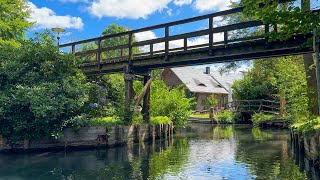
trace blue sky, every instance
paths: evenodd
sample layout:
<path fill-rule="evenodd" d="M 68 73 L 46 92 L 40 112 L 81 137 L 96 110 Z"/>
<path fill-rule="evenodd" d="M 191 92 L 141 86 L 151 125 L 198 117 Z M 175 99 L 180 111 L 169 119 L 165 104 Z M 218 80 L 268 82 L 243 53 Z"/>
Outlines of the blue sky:
<path fill-rule="evenodd" d="M 135 29 L 152 25 L 178 20 L 227 9 L 231 1 L 225 0 L 29 0 L 29 5 L 32 12 L 31 17 L 31 21 L 36 22 L 35 26 L 28 33 L 30 37 L 35 32 L 40 32 L 46 29 L 50 29 L 54 27 L 60 27 L 66 29 L 66 31 L 61 38 L 61 42 L 69 42 L 99 36 L 104 29 L 110 24 L 115 23 L 119 25 L 128 27 Z M 183 30 L 200 29 L 207 27 L 207 22 L 199 22 L 201 23 L 187 25 L 175 28 L 170 32 L 175 34 L 182 33 Z M 154 31 L 153 34 L 148 34 L 143 36 L 161 36 L 162 32 L 158 31 L 159 32 Z"/>
<path fill-rule="evenodd" d="M 28 0 L 28 4 L 31 11 L 31 16 L 30 21 L 35 22 L 35 26 L 28 31 L 28 37 L 32 37 L 34 32 L 41 32 L 46 29 L 50 29 L 54 27 L 64 28 L 66 31 L 61 36 L 61 44 L 100 36 L 102 31 L 109 25 L 113 23 L 135 29 L 192 17 L 219 11 L 229 9 L 230 0 Z M 178 34 L 190 31 L 204 29 L 208 28 L 208 21 L 201 21 L 201 22 L 183 25 L 170 29 L 170 34 Z M 139 41 L 161 37 L 164 33 L 162 29 L 157 31 L 149 31 L 138 34 L 135 34 L 137 40 Z M 207 43 L 209 37 L 204 36 L 188 39 L 188 44 L 193 45 Z M 183 40 L 170 43 L 170 47 L 181 47 L 183 44 Z M 214 39 L 218 41 L 223 39 L 223 34 L 215 34 Z M 159 44 L 153 49 L 164 49 L 164 44 Z M 225 23 L 219 18 L 215 20 L 216 25 Z M 209 65 L 214 68 L 220 68 L 222 64 Z M 244 65 L 240 70 L 248 69 L 248 65 Z M 196 66 L 204 69 L 204 66 Z"/>

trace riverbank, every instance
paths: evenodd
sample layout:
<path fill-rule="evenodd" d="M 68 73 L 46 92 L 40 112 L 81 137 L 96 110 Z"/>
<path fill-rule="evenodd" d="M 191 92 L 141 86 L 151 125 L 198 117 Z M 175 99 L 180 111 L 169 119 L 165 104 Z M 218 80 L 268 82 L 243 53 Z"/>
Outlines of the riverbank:
<path fill-rule="evenodd" d="M 299 153 L 304 153 L 307 161 L 309 161 L 311 165 L 315 167 L 320 168 L 320 135 L 318 134 L 317 134 L 306 136 L 295 132 L 291 129 L 290 133 L 291 137 L 291 140 L 293 145 Z"/>
<path fill-rule="evenodd" d="M 152 142 L 158 139 L 167 139 L 172 136 L 173 132 L 173 124 L 163 124 L 161 125 L 141 125 L 119 126 L 115 126 L 107 128 L 103 126 L 91 127 L 83 127 L 75 131 L 74 129 L 70 128 L 65 128 L 60 139 L 56 140 L 49 138 L 44 138 L 36 140 L 26 140 L 14 144 L 10 144 L 6 139 L 0 136 L 0 152 L 36 152 L 40 151 L 63 150 L 76 150 L 92 148 L 101 148 L 112 147 L 130 143 L 148 141 Z"/>

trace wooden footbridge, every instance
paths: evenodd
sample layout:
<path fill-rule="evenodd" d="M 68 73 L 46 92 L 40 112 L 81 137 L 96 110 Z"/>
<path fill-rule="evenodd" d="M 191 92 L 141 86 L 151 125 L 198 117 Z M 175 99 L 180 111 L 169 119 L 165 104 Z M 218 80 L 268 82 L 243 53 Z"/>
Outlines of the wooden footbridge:
<path fill-rule="evenodd" d="M 126 103 L 128 108 L 133 98 L 133 88 L 132 81 L 139 75 L 144 76 L 144 84 L 150 84 L 150 70 L 169 67 L 173 67 L 223 62 L 236 61 L 241 60 L 290 55 L 296 54 L 313 53 L 314 49 L 310 46 L 302 46 L 313 34 L 301 35 L 297 34 L 284 41 L 268 41 L 266 34 L 273 32 L 278 32 L 278 24 L 265 24 L 261 21 L 254 20 L 226 25 L 217 26 L 214 22 L 214 18 L 219 18 L 243 12 L 244 7 L 237 8 L 182 20 L 138 29 L 116 34 L 98 37 L 61 45 L 60 48 L 71 48 L 72 53 L 81 58 L 89 56 L 94 56 L 93 61 L 82 64 L 81 68 L 86 75 L 98 75 L 107 73 L 124 72 L 124 76 L 126 84 Z M 179 34 L 173 35 L 169 33 L 178 26 L 202 21 L 207 21 L 209 25 L 205 29 Z M 149 31 L 163 31 L 164 36 L 159 38 L 140 41 L 135 41 L 135 34 L 148 32 Z M 144 100 L 143 106 L 144 118 L 148 119 L 150 93 L 147 87 L 146 92 L 142 93 Z M 245 29 L 249 30 L 253 28 L 263 31 L 260 35 L 250 36 L 234 36 L 237 32 Z M 206 37 L 207 43 L 195 45 L 188 44 L 188 40 L 198 37 Z M 106 42 L 118 39 L 126 39 L 126 43 L 112 46 L 105 46 Z M 84 51 L 82 47 L 88 43 L 96 44 L 96 48 Z M 183 41 L 182 47 L 172 48 L 170 44 L 178 40 Z M 134 50 L 141 47 L 148 47 L 150 51 L 144 52 L 137 52 Z M 223 41 L 218 41 L 214 39 L 214 34 L 223 34 Z M 117 52 L 118 57 L 105 57 L 104 53 Z M 164 48 L 157 51 L 154 47 L 160 44 L 164 44 Z"/>
<path fill-rule="evenodd" d="M 237 100 L 229 103 L 228 106 L 227 106 L 230 111 L 239 112 L 252 113 L 256 113 L 260 112 L 272 114 L 280 114 L 281 111 L 285 111 L 285 105 L 280 103 L 280 101 L 278 101 L 259 99 L 261 100 Z"/>

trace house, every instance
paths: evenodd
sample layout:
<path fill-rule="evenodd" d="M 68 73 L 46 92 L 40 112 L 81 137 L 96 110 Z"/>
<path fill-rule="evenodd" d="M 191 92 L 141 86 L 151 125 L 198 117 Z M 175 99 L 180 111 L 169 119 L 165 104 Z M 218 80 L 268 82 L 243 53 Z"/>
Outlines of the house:
<path fill-rule="evenodd" d="M 196 104 L 195 110 L 200 110 L 209 108 L 206 102 L 207 98 L 211 95 L 213 95 L 217 98 L 219 102 L 217 106 L 218 109 L 223 109 L 227 106 L 228 102 L 232 102 L 232 86 L 235 80 L 242 79 L 243 77 L 243 73 L 226 73 L 220 74 L 219 72 L 210 70 L 210 67 L 206 67 L 205 73 L 200 69 L 189 67 L 181 67 L 177 68 L 171 68 L 165 69 L 162 73 L 161 77 L 168 86 L 175 87 L 182 84 L 186 84 L 185 85 L 189 91 L 195 94 L 196 98 L 197 106 Z"/>

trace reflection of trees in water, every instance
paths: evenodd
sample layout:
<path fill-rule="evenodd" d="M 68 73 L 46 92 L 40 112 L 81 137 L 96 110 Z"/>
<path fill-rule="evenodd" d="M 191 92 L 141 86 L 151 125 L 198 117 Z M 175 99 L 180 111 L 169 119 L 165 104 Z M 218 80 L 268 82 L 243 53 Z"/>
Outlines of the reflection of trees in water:
<path fill-rule="evenodd" d="M 181 171 L 186 163 L 187 163 L 189 155 L 189 142 L 187 138 L 183 138 L 179 137 L 180 138 L 175 138 L 172 146 L 161 152 L 157 152 L 152 154 L 149 159 L 149 174 L 150 174 L 149 178 L 152 179 L 156 179 L 163 178 L 163 175 L 169 173 L 176 175 Z"/>
<path fill-rule="evenodd" d="M 236 160 L 243 162 L 248 164 L 252 174 L 256 175 L 256 179 L 306 179 L 307 177 L 305 172 L 301 172 L 299 168 L 295 163 L 294 159 L 288 156 L 287 148 L 288 144 L 288 140 L 276 131 L 266 131 L 254 128 L 250 131 L 250 130 L 241 129 L 237 129 L 235 134 L 238 141 L 238 146 L 236 154 Z M 249 133 L 252 136 L 248 136 Z"/>
<path fill-rule="evenodd" d="M 223 139 L 228 139 L 233 138 L 234 134 L 233 133 L 234 131 L 233 126 L 229 125 L 225 125 L 227 126 L 217 126 L 213 128 L 213 138 L 214 140 Z"/>

